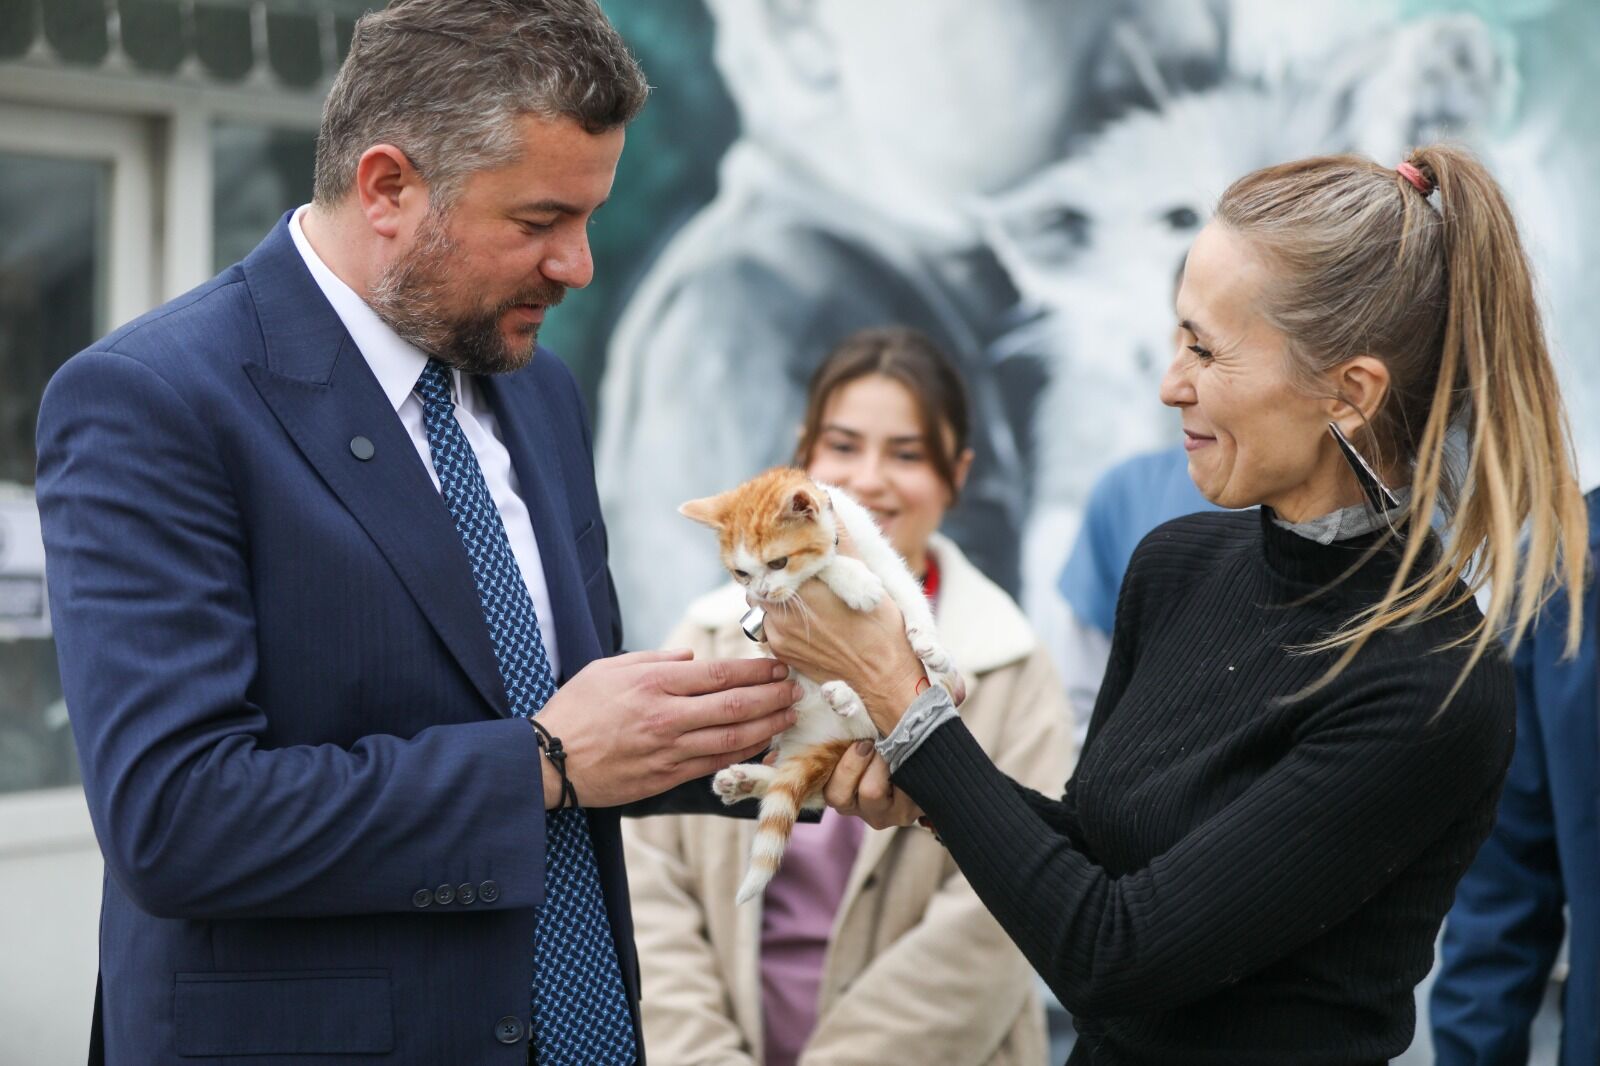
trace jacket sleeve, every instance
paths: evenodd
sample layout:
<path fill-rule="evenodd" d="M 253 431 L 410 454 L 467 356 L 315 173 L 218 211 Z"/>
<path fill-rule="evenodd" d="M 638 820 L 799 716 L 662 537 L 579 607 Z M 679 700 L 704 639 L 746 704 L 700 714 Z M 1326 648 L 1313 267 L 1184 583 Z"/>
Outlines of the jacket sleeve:
<path fill-rule="evenodd" d="M 1441 951 L 1441 970 L 1431 993 L 1430 1016 L 1437 1066 L 1490 1066 L 1528 1061 L 1531 1019 L 1537 1014 L 1565 929 L 1563 910 L 1565 898 L 1558 861 L 1556 834 L 1534 684 L 1536 640 L 1525 640 L 1515 659 L 1518 714 L 1517 741 L 1494 828 L 1460 884 L 1446 926 Z"/>
<path fill-rule="evenodd" d="M 757 1061 L 732 1014 L 733 997 L 706 933 L 706 911 L 684 850 L 684 833 L 695 828 L 695 815 L 624 820 L 623 831 L 642 981 L 641 1009 L 645 1043 L 653 1066 L 756 1066 Z M 691 647 L 698 657 L 711 649 L 705 631 L 685 624 L 666 641 L 668 647 Z"/>
<path fill-rule="evenodd" d="M 109 873 L 139 906 L 155 916 L 178 918 L 316 916 L 413 910 L 412 892 L 464 864 L 494 872 L 503 906 L 530 907 L 542 900 L 544 821 L 536 745 L 528 724 L 513 719 L 434 727 L 410 737 L 371 734 L 349 745 L 262 747 L 272 709 L 252 701 L 257 655 L 246 518 L 207 424 L 169 382 L 144 363 L 118 353 L 92 351 L 73 358 L 53 379 L 39 412 L 37 489 L 47 553 L 48 583 L 65 696 L 80 754 L 86 797 Z"/>
<path fill-rule="evenodd" d="M 959 871 L 953 870 L 934 895 L 921 922 L 875 958 L 820 1021 L 811 1045 L 821 1050 L 801 1056 L 801 1066 L 862 1066 L 890 1062 L 985 1062 L 994 1054 L 1033 995 L 1032 969 Z M 1007 720 L 992 754 L 997 766 L 1026 784 L 1057 790 L 1069 771 L 1071 719 L 1057 675 L 1045 651 L 1039 650 L 1013 669 L 1010 689 L 1002 698 Z M 991 675 L 983 684 L 993 684 L 1001 678 Z"/>

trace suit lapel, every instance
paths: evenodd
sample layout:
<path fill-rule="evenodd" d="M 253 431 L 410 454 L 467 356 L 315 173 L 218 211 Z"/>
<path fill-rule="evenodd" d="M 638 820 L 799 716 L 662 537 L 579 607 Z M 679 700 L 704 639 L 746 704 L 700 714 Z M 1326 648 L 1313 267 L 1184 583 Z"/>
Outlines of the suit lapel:
<path fill-rule="evenodd" d="M 493 409 L 497 425 L 519 480 L 520 493 L 529 509 L 551 603 L 562 670 L 561 683 L 601 653 L 583 582 L 566 487 L 559 462 L 561 444 L 550 428 L 559 421 L 548 409 L 549 398 L 537 387 L 537 378 L 529 369 L 514 374 L 478 379 Z M 541 348 L 534 359 L 557 358 Z"/>
<path fill-rule="evenodd" d="M 266 364 L 247 363 L 244 370 L 300 452 L 377 545 L 442 640 L 495 713 L 507 715 L 507 702 L 466 553 L 448 510 L 424 468 L 412 442 L 358 349 L 304 266 L 283 222 L 243 264 L 255 303 L 266 350 Z M 360 435 L 372 443 L 371 457 L 363 462 L 352 450 L 352 440 Z"/>

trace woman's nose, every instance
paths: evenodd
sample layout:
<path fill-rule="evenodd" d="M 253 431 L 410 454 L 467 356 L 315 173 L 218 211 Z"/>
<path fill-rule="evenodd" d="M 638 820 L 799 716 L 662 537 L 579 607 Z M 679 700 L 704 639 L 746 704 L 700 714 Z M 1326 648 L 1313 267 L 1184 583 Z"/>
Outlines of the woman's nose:
<path fill-rule="evenodd" d="M 1160 401 L 1167 406 L 1180 407 L 1191 405 L 1195 402 L 1195 396 L 1192 375 L 1194 360 L 1181 346 L 1175 353 L 1160 384 L 1159 395 Z"/>
<path fill-rule="evenodd" d="M 885 486 L 881 461 L 875 456 L 864 456 L 850 468 L 849 487 L 856 496 L 880 490 Z"/>

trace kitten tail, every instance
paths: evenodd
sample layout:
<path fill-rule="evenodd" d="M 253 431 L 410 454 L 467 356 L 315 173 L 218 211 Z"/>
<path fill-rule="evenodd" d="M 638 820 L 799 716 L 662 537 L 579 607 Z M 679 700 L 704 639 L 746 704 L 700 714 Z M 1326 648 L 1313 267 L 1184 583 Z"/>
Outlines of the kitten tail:
<path fill-rule="evenodd" d="M 841 740 L 822 743 L 780 762 L 775 768 L 776 774 L 761 802 L 747 873 L 737 892 L 736 903 L 743 904 L 760 895 L 777 871 L 800 811 L 810 799 L 819 796 L 839 760 L 855 741 Z"/>

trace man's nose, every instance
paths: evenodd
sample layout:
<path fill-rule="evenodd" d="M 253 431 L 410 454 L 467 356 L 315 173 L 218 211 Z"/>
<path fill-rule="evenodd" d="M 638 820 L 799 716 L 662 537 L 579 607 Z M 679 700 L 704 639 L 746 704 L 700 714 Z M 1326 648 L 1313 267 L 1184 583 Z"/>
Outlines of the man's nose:
<path fill-rule="evenodd" d="M 586 287 L 593 279 L 594 270 L 586 223 L 579 223 L 574 233 L 558 242 L 540 264 L 541 273 L 549 280 L 557 282 L 570 289 L 580 289 Z"/>

